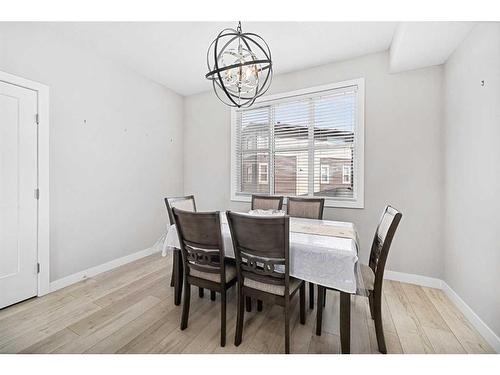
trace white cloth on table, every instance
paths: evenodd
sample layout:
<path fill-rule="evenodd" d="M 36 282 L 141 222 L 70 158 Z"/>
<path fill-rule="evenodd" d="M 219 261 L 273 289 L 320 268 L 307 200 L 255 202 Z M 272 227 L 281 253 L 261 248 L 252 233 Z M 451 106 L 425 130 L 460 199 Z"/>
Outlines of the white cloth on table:
<path fill-rule="evenodd" d="M 355 293 L 361 280 L 358 276 L 358 248 L 357 241 L 347 238 L 336 237 L 304 233 L 290 232 L 290 275 L 299 279 L 350 293 Z M 225 213 L 221 213 L 221 229 L 226 257 L 234 258 L 234 251 L 230 232 Z M 162 256 L 166 256 L 168 251 L 180 247 L 175 225 L 171 225 L 168 231 L 163 246 Z M 320 220 L 304 219 L 291 217 L 290 221 L 309 222 L 324 225 L 332 225 L 338 227 L 344 227 L 357 233 L 353 223 Z"/>

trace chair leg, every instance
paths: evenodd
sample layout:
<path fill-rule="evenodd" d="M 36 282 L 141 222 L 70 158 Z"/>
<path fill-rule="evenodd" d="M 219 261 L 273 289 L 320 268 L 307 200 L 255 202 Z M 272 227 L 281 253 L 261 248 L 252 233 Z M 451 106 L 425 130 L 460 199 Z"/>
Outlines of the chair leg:
<path fill-rule="evenodd" d="M 381 301 L 382 303 L 381 296 L 381 291 L 374 292 L 373 297 L 374 322 L 375 324 L 376 335 L 379 351 L 384 354 L 388 353 L 387 352 L 384 335 L 383 328 L 382 320 Z"/>
<path fill-rule="evenodd" d="M 243 327 L 244 317 L 245 308 L 244 307 L 244 298 L 242 293 L 239 289 L 239 287 L 238 286 L 237 307 L 237 320 L 236 325 L 235 340 L 234 344 L 235 346 L 239 346 L 241 344 L 242 340 Z"/>
<path fill-rule="evenodd" d="M 179 251 L 174 249 L 172 252 L 172 270 L 171 274 L 170 287 L 174 287 L 175 285 L 176 267 L 176 251 Z"/>
<path fill-rule="evenodd" d="M 370 291 L 368 296 L 369 306 L 370 310 L 371 318 L 374 319 L 374 314 L 373 297 L 373 291 Z"/>
<path fill-rule="evenodd" d="M 245 297 L 246 306 L 246 310 L 247 312 L 251 312 L 252 310 L 252 302 L 251 297 Z"/>
<path fill-rule="evenodd" d="M 310 309 L 314 309 L 314 284 L 310 282 L 308 282 L 309 288 L 309 307 Z"/>
<path fill-rule="evenodd" d="M 317 310 L 316 331 L 316 335 L 319 336 L 321 335 L 322 327 L 322 318 L 323 306 L 323 302 L 325 295 L 324 289 L 326 290 L 325 288 L 319 285 L 318 286 L 318 293 Z"/>
<path fill-rule="evenodd" d="M 187 328 L 190 305 L 190 299 L 191 285 L 186 282 L 185 281 L 184 290 L 184 297 L 182 314 L 181 321 L 181 325 L 180 329 L 183 330 Z"/>
<path fill-rule="evenodd" d="M 199 298 L 203 298 L 204 296 L 204 289 L 200 287 L 199 288 Z"/>
<path fill-rule="evenodd" d="M 262 300 L 257 300 L 257 311 L 259 311 L 259 312 L 263 310 L 263 304 Z"/>
<path fill-rule="evenodd" d="M 285 312 L 284 310 L 285 318 L 285 353 L 288 354 L 290 353 L 290 322 L 289 307 L 289 303 L 287 300 L 285 303 Z"/>
<path fill-rule="evenodd" d="M 323 301 L 323 307 L 327 306 L 326 305 L 326 288 L 323 288 L 323 294 L 324 292 Z"/>
<path fill-rule="evenodd" d="M 305 323 L 305 295 L 306 291 L 305 282 L 301 285 L 299 292 L 300 306 L 300 323 L 304 325 Z"/>
<path fill-rule="evenodd" d="M 180 250 L 174 250 L 174 305 L 179 306 L 181 303 L 183 284 L 183 268 L 181 255 Z"/>
<path fill-rule="evenodd" d="M 225 346 L 226 338 L 226 291 L 224 290 L 222 291 L 221 292 L 221 346 L 223 347 Z"/>
<path fill-rule="evenodd" d="M 210 291 L 210 297 L 211 301 L 215 301 L 216 299 L 216 292 L 214 291 Z"/>

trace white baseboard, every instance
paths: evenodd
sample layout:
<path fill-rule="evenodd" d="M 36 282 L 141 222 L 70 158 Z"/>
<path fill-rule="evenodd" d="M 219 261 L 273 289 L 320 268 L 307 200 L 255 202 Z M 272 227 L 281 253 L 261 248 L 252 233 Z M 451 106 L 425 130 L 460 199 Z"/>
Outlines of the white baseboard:
<path fill-rule="evenodd" d="M 441 279 L 425 276 L 415 274 L 405 273 L 394 271 L 386 270 L 384 273 L 384 278 L 390 280 L 398 281 L 433 288 L 442 289 L 443 283 Z"/>
<path fill-rule="evenodd" d="M 92 277 L 120 266 L 131 262 L 150 255 L 158 251 L 154 246 L 153 247 L 143 250 L 137 252 L 108 262 L 85 270 L 62 278 L 51 282 L 50 285 L 50 291 L 53 292 L 60 289 L 78 282 L 90 277 Z"/>
<path fill-rule="evenodd" d="M 384 279 L 398 281 L 428 287 L 441 289 L 453 303 L 464 315 L 474 327 L 496 352 L 500 354 L 500 339 L 489 327 L 465 302 L 446 282 L 440 279 L 419 275 L 386 270 L 384 273 Z"/>
<path fill-rule="evenodd" d="M 500 339 L 483 321 L 470 307 L 447 283 L 443 281 L 443 285 L 442 290 L 447 296 L 464 315 L 469 321 L 476 329 L 481 335 L 492 347 L 497 353 L 500 353 Z"/>

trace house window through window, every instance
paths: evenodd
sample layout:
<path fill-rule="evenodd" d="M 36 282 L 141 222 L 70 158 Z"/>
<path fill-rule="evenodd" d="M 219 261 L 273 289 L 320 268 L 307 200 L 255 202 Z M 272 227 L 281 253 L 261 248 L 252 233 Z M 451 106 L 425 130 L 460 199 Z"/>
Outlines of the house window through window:
<path fill-rule="evenodd" d="M 243 179 L 245 183 L 251 183 L 253 180 L 253 168 L 251 165 L 247 165 L 245 168 L 245 171 Z"/>
<path fill-rule="evenodd" d="M 351 166 L 349 165 L 344 165 L 342 171 L 342 183 L 345 184 L 351 184 Z"/>
<path fill-rule="evenodd" d="M 330 169 L 329 165 L 321 165 L 321 175 L 320 180 L 321 178 L 321 183 L 325 183 L 328 184 L 330 180 Z"/>
<path fill-rule="evenodd" d="M 259 163 L 259 184 L 267 184 L 268 182 L 268 165 L 265 163 Z"/>

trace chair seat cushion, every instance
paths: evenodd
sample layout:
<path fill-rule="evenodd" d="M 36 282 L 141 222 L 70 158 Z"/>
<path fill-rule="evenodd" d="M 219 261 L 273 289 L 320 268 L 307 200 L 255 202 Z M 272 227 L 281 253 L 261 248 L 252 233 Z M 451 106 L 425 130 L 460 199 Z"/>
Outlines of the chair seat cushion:
<path fill-rule="evenodd" d="M 189 272 L 191 276 L 203 279 L 214 282 L 219 283 L 221 282 L 220 277 L 220 273 L 217 273 L 205 272 L 194 269 L 191 268 Z M 236 267 L 232 265 L 226 265 L 225 268 L 225 282 L 227 283 L 236 277 Z"/>
<path fill-rule="evenodd" d="M 285 292 L 285 288 L 284 285 L 279 285 L 264 283 L 247 278 L 244 278 L 244 286 L 277 295 L 284 296 Z M 302 280 L 291 277 L 290 278 L 289 293 L 291 294 L 297 290 L 300 286 Z"/>
<path fill-rule="evenodd" d="M 363 278 L 364 288 L 367 290 L 374 290 L 374 286 L 375 276 L 373 271 L 369 266 L 362 264 L 360 265 L 362 280 Z"/>

